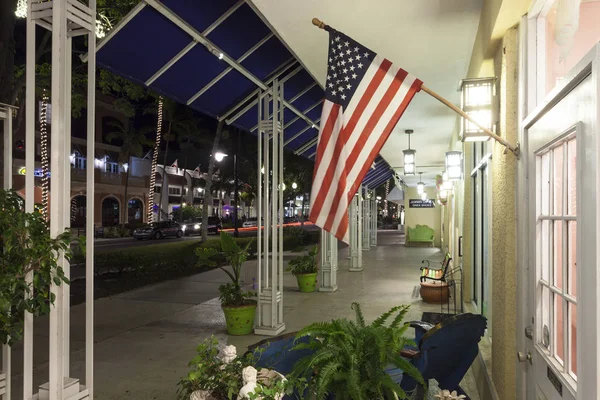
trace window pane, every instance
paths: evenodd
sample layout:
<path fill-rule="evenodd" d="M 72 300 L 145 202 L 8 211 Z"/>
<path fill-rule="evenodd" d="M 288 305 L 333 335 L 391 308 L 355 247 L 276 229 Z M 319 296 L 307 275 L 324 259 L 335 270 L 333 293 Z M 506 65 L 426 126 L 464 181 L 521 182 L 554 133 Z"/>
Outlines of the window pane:
<path fill-rule="evenodd" d="M 576 275 L 577 267 L 577 240 L 576 242 L 577 234 L 577 223 L 574 221 L 570 221 L 568 224 L 568 293 L 574 296 L 577 296 L 577 273 Z"/>
<path fill-rule="evenodd" d="M 568 142 L 568 208 L 568 215 L 576 215 L 577 213 L 576 183 L 576 163 L 577 159 L 576 154 L 576 138 Z"/>
<path fill-rule="evenodd" d="M 547 332 L 550 333 L 550 319 L 551 311 L 550 296 L 550 292 L 548 288 L 542 285 L 541 313 L 541 325 L 540 334 L 539 340 L 544 347 L 548 348 L 551 342 L 550 337 L 546 337 L 544 327 L 547 327 Z"/>
<path fill-rule="evenodd" d="M 581 2 L 578 21 L 578 29 L 571 34 L 574 23 L 570 7 L 558 8 L 558 0 L 556 0 L 546 18 L 546 94 L 555 87 L 564 77 L 587 53 L 600 39 L 600 26 L 597 22 L 600 17 L 600 2 L 586 1 Z"/>
<path fill-rule="evenodd" d="M 550 266 L 550 226 L 551 221 L 547 220 L 543 220 L 541 223 L 542 227 L 541 232 L 541 238 L 539 238 L 540 244 L 540 268 L 541 278 L 547 282 L 550 282 L 549 276 Z"/>
<path fill-rule="evenodd" d="M 563 302 L 562 298 L 558 295 L 553 293 L 552 295 L 554 299 L 553 303 L 554 309 L 554 321 L 552 333 L 554 338 L 553 342 L 555 346 L 553 352 L 557 360 L 562 364 L 564 359 L 564 323 L 563 306 Z"/>
<path fill-rule="evenodd" d="M 553 150 L 553 169 L 552 173 L 553 177 L 553 215 L 563 215 L 563 180 L 564 182 L 563 173 L 564 151 L 563 145 Z"/>
<path fill-rule="evenodd" d="M 577 313 L 575 304 L 569 303 L 569 338 L 570 360 L 570 365 L 569 372 L 576 377 L 577 375 L 577 334 L 576 336 L 577 328 Z"/>
<path fill-rule="evenodd" d="M 563 285 L 563 269 L 562 271 L 563 263 L 563 221 L 554 221 L 553 226 L 553 284 L 557 287 L 562 289 Z"/>
<path fill-rule="evenodd" d="M 549 215 L 550 211 L 549 209 L 550 189 L 550 162 L 550 151 L 541 157 L 541 180 L 540 184 L 541 198 L 541 215 Z"/>

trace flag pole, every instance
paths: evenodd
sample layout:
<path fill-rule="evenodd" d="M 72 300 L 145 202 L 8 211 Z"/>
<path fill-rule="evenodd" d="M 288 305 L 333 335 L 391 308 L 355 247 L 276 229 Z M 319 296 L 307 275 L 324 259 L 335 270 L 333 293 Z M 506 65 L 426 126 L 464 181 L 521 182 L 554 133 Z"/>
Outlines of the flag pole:
<path fill-rule="evenodd" d="M 515 147 L 504 139 L 490 130 L 484 127 L 474 119 L 462 110 L 448 100 L 424 85 L 422 85 L 420 89 L 433 97 L 448 107 L 462 117 L 474 124 L 486 134 L 504 146 L 509 150 L 517 157 L 519 157 L 520 147 L 518 143 Z M 326 29 L 327 25 L 322 21 L 317 18 L 312 18 L 312 24 L 321 29 Z"/>

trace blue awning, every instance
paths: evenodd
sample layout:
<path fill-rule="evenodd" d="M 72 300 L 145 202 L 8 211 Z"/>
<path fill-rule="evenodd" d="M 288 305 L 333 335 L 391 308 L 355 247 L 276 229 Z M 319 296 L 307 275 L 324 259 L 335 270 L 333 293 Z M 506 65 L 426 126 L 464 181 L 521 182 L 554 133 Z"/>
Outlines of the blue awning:
<path fill-rule="evenodd" d="M 320 85 L 291 52 L 252 5 L 242 0 L 201 1 L 195 0 L 143 0 L 97 45 L 97 65 L 203 113 L 250 132 L 256 132 L 258 90 L 267 88 L 275 78 L 284 81 L 284 145 L 298 154 L 314 159 L 324 92 Z M 390 166 L 380 156 L 377 169 Z"/>

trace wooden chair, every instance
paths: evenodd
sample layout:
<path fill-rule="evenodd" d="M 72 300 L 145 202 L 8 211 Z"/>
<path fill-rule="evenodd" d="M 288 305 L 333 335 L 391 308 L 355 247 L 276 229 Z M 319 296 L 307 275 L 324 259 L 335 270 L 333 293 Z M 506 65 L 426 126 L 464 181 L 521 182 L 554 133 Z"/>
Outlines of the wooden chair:
<path fill-rule="evenodd" d="M 420 281 L 424 283 L 427 279 L 437 281 L 446 281 L 446 276 L 450 263 L 452 259 L 450 253 L 446 253 L 446 254 L 440 268 L 431 268 L 429 260 L 422 260 L 422 264 L 427 263 L 427 266 L 420 267 L 421 273 Z"/>

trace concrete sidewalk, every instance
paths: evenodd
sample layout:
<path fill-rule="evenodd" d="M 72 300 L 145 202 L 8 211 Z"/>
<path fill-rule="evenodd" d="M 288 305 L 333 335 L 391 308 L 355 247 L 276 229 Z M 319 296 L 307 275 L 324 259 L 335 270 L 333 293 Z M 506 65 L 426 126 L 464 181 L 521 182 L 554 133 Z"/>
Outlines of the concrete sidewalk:
<path fill-rule="evenodd" d="M 95 400 L 156 399 L 174 399 L 179 379 L 187 373 L 187 363 L 194 355 L 195 348 L 200 341 L 214 334 L 222 341 L 236 345 L 239 353 L 244 352 L 247 346 L 264 338 L 259 336 L 230 337 L 226 334 L 224 318 L 218 299 L 218 286 L 229 278 L 219 269 L 146 287 L 110 298 L 95 301 Z M 347 249 L 342 249 L 339 254 L 338 291 L 334 293 L 301 293 L 297 291 L 295 279 L 289 272 L 284 275 L 284 317 L 287 332 L 295 331 L 312 322 L 344 317 L 353 318 L 354 314 L 350 307 L 353 301 L 360 302 L 367 320 L 372 320 L 395 305 L 412 304 L 407 320 L 420 319 L 423 311 L 440 311 L 438 305 L 427 305 L 412 296 L 414 288 L 418 283 L 420 261 L 425 258 L 442 259 L 441 253 L 435 248 L 404 248 L 403 237 L 396 231 L 379 232 L 379 246 L 363 253 L 364 271 L 351 273 L 348 269 Z M 71 308 L 71 377 L 85 377 L 84 341 L 85 304 Z M 48 380 L 48 317 L 35 319 L 34 351 L 35 361 L 34 382 L 37 386 Z M 13 371 L 18 374 L 22 369 L 22 347 L 16 345 L 13 351 Z M 249 261 L 244 267 L 244 280 L 250 284 L 256 273 L 256 261 Z M 13 375 L 13 399 L 20 399 L 22 390 L 22 374 Z"/>

